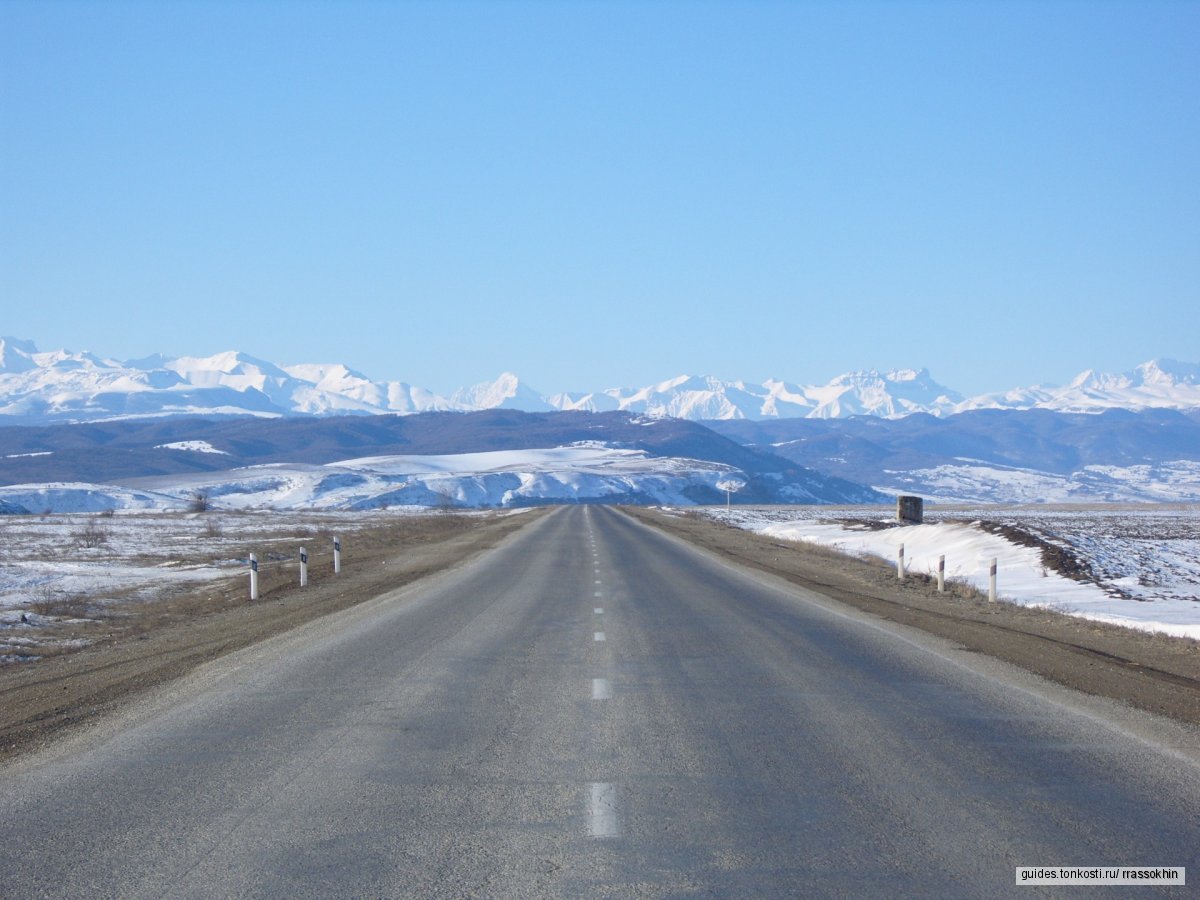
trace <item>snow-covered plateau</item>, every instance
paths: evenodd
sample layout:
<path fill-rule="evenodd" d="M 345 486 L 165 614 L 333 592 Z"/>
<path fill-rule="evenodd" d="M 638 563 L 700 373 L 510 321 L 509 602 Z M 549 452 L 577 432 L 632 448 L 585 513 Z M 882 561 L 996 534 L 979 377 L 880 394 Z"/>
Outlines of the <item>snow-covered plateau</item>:
<path fill-rule="evenodd" d="M 1120 376 L 1086 371 L 1064 386 L 1034 386 L 967 397 L 935 381 L 927 369 L 869 370 L 840 374 L 824 384 L 799 384 L 773 379 L 760 383 L 683 375 L 644 387 L 544 393 L 522 382 L 514 373 L 504 373 L 494 381 L 459 389 L 447 397 L 402 381 L 376 381 L 342 364 L 278 365 L 235 350 L 204 357 L 153 357 L 123 361 L 64 350 L 41 352 L 31 341 L 0 337 L 0 419 L 13 424 L 96 421 L 176 415 L 243 415 L 268 416 L 369 414 L 484 409 L 623 411 L 700 420 L 835 418 L 864 415 L 894 418 L 921 412 L 942 416 L 978 409 L 1047 409 L 1068 412 L 1093 412 L 1113 408 L 1200 408 L 1200 365 L 1164 360 L 1149 361 Z"/>
<path fill-rule="evenodd" d="M 126 486 L 77 483 L 28 484 L 0 486 L 0 502 L 16 511 L 70 513 L 116 509 L 185 510 L 199 493 L 217 509 L 354 510 L 410 506 L 512 507 L 554 502 L 640 502 L 692 504 L 691 492 L 701 488 L 714 493 L 722 481 L 747 479 L 744 473 L 731 466 L 700 460 L 651 456 L 642 451 L 589 445 L 547 449 L 500 451 L 445 455 L 367 457 L 324 465 L 266 464 L 222 471 L 134 479 Z"/>
<path fill-rule="evenodd" d="M 1118 625 L 1200 640 L 1200 506 L 1005 506 L 927 508 L 923 525 L 898 525 L 878 507 L 822 507 L 709 509 L 707 514 L 738 527 L 783 539 L 814 543 L 852 554 L 875 556 L 894 563 L 903 544 L 907 571 L 934 576 L 940 556 L 945 555 L 946 578 L 962 580 L 986 592 L 992 558 L 998 561 L 998 594 L 1003 599 Z M 1051 547 L 1063 548 L 1083 566 L 1080 578 L 1067 577 L 1048 564 L 1041 547 L 1012 541 L 1004 535 L 1008 529 L 1018 530 Z"/>

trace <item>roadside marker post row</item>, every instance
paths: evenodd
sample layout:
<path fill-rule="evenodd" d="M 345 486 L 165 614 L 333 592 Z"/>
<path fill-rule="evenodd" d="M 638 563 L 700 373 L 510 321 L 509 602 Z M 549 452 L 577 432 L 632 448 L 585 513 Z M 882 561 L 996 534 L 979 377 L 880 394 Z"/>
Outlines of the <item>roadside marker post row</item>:
<path fill-rule="evenodd" d="M 249 553 L 250 601 L 258 600 L 260 595 L 259 582 L 259 561 L 256 553 Z M 308 555 L 306 547 L 301 546 L 299 550 L 300 565 L 299 580 L 300 587 L 308 587 Z M 334 546 L 334 573 L 339 574 L 341 570 L 341 544 L 340 537 L 335 536 L 333 540 Z"/>
<path fill-rule="evenodd" d="M 997 598 L 997 580 L 998 558 L 992 558 L 989 567 L 989 587 L 988 596 L 989 602 L 995 602 Z M 939 555 L 936 577 L 937 581 L 937 591 L 943 594 L 945 590 L 945 555 Z M 902 582 L 905 578 L 905 548 L 902 542 L 898 548 L 896 565 L 897 577 Z"/>

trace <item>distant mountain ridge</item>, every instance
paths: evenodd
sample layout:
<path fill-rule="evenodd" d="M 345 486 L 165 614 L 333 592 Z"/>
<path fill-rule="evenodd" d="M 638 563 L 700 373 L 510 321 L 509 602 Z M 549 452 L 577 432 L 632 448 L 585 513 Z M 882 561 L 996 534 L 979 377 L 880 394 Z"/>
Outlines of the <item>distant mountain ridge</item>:
<path fill-rule="evenodd" d="M 999 503 L 1200 502 L 1200 411 L 1111 409 L 1095 414 L 1067 413 L 1043 409 L 980 409 L 945 417 L 918 414 L 899 419 L 868 418 L 707 422 L 714 431 L 828 475 L 868 485 L 887 493 L 915 493 L 932 500 Z"/>
<path fill-rule="evenodd" d="M 503 505 L 529 505 L 541 502 L 720 502 L 726 498 L 721 483 L 736 482 L 740 502 L 879 503 L 888 498 L 864 486 L 818 473 L 765 450 L 746 447 L 697 422 L 640 416 L 624 412 L 602 413 L 493 409 L 470 413 L 426 413 L 414 415 L 295 417 L 269 419 L 173 417 L 0 429 L 0 502 L 70 486 L 69 494 L 91 496 L 95 484 L 161 488 L 163 484 L 193 484 L 199 487 L 261 481 L 271 466 L 290 469 L 272 476 L 282 488 L 292 476 L 303 479 L 319 470 L 341 484 L 347 461 L 358 461 L 371 470 L 396 467 L 387 460 L 417 467 L 392 473 L 422 472 L 421 484 L 398 494 L 406 478 L 397 477 L 354 503 L 430 503 L 429 485 L 443 484 L 464 506 L 484 502 Z M 475 472 L 439 471 L 439 464 L 424 469 L 420 460 L 457 456 L 456 465 L 466 462 L 462 455 L 516 452 L 530 468 L 502 473 L 503 491 L 480 491 Z M 619 470 L 597 481 L 586 462 L 572 475 L 570 461 L 552 467 L 560 473 L 543 485 L 547 472 L 538 468 L 537 457 L 557 448 L 637 463 L 625 479 Z M 583 494 L 563 493 L 563 474 L 584 479 Z M 22 500 L 27 512 L 45 508 Z"/>
<path fill-rule="evenodd" d="M 515 409 L 532 412 L 567 410 L 597 412 L 618 411 L 695 420 L 837 419 L 865 415 L 892 419 L 920 413 L 942 417 L 978 409 L 1033 409 L 1093 413 L 1108 409 L 1200 409 L 1200 365 L 1163 359 L 1147 362 L 1122 375 L 1086 371 L 1064 386 L 1036 386 L 967 397 L 937 382 L 926 368 L 843 373 L 823 385 L 800 385 L 774 379 L 758 384 L 699 376 L 682 376 L 644 387 L 544 394 L 507 372 L 494 381 L 460 389 L 447 397 L 402 381 L 376 381 L 342 364 L 278 365 L 235 350 L 206 357 L 150 357 L 126 362 L 63 350 L 42 353 L 31 341 L 0 337 L 0 424 L 41 424 L 186 415 L 284 417 Z"/>

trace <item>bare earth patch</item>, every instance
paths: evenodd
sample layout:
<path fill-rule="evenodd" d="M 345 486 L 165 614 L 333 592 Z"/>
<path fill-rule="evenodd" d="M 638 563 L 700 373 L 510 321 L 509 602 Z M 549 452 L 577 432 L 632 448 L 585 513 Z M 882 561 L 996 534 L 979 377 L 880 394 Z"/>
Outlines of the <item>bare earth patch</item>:
<path fill-rule="evenodd" d="M 332 550 L 310 556 L 309 587 L 300 590 L 294 538 L 281 535 L 277 547 L 258 545 L 265 563 L 261 572 L 260 601 L 249 603 L 246 575 L 177 586 L 156 600 L 108 598 L 100 605 L 87 597 L 53 598 L 26 615 L 45 615 L 55 621 L 39 628 L 38 661 L 0 665 L 0 760 L 44 745 L 67 729 L 92 722 L 148 689 L 178 677 L 207 662 L 318 617 L 336 612 L 427 576 L 460 565 L 545 513 L 531 510 L 518 515 L 442 515 L 406 516 L 358 530 L 344 548 L 341 574 L 333 575 Z"/>
<path fill-rule="evenodd" d="M 1046 610 L 1004 602 L 989 603 L 985 596 L 963 585 L 947 584 L 947 594 L 938 594 L 933 580 L 912 573 L 903 583 L 897 580 L 892 564 L 845 555 L 829 549 L 758 535 L 695 513 L 673 514 L 654 509 L 624 508 L 631 516 L 740 564 L 760 569 L 879 617 L 951 639 L 969 650 L 997 657 L 1072 688 L 1194 724 L 1200 724 L 1200 642 L 1114 626 Z"/>

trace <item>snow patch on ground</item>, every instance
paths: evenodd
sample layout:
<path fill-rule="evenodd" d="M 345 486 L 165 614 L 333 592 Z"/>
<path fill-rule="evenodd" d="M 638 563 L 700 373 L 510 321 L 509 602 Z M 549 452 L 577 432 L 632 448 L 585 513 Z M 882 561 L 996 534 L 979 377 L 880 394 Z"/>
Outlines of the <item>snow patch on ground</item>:
<path fill-rule="evenodd" d="M 126 513 L 0 517 L 0 664 L 39 659 L 39 648 L 68 646 L 65 640 L 45 634 L 47 626 L 81 622 L 115 601 L 152 602 L 212 580 L 246 574 L 248 553 L 257 551 L 268 566 L 275 560 L 267 550 L 289 545 L 292 558 L 302 544 L 312 553 L 331 553 L 332 534 L 340 536 L 345 547 L 352 548 L 356 531 L 400 515 L 429 514 L 428 510 L 390 510 L 386 513 L 221 513 L 189 514 L 134 511 Z"/>
<path fill-rule="evenodd" d="M 219 450 L 207 441 L 201 440 L 186 440 L 155 445 L 155 449 L 166 449 L 224 455 L 230 455 L 225 451 Z"/>
<path fill-rule="evenodd" d="M 938 511 L 925 517 L 955 519 L 879 529 L 878 524 L 891 518 L 879 507 L 829 509 L 710 509 L 707 514 L 747 530 L 787 540 L 810 542 L 852 554 L 876 556 L 894 563 L 900 544 L 904 545 L 907 571 L 935 576 L 939 555 L 946 555 L 946 578 L 963 580 L 986 593 L 991 559 L 998 559 L 998 594 L 1004 599 L 1109 623 L 1200 640 L 1200 510 L 1187 508 L 1139 509 L 1098 507 L 1062 510 L 1001 507 Z M 1012 522 L 1047 541 L 1068 547 L 1097 575 L 1097 582 L 1075 581 L 1046 568 L 1039 548 L 1019 545 L 988 531 L 971 519 Z"/>

